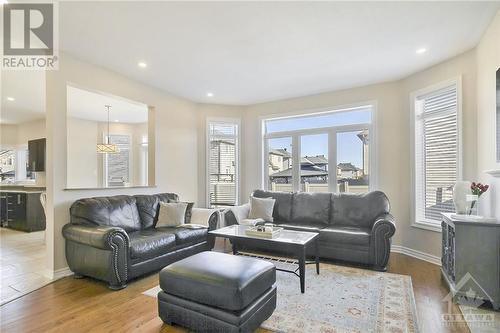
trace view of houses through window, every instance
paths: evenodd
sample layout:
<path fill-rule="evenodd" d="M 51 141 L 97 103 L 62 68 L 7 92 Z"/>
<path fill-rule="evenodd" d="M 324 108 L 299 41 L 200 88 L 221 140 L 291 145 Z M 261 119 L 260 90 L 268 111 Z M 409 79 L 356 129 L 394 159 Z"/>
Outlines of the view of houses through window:
<path fill-rule="evenodd" d="M 214 207 L 233 206 L 238 204 L 238 130 L 238 124 L 233 122 L 219 121 L 209 121 L 208 126 L 208 169 L 209 174 L 208 191 L 208 195 L 209 207 Z"/>
<path fill-rule="evenodd" d="M 267 157 L 266 180 L 268 190 L 290 192 L 294 191 L 311 192 L 336 192 L 363 193 L 369 191 L 370 159 L 370 132 L 372 112 L 372 106 L 365 106 L 357 108 L 306 116 L 264 120 Z M 332 170 L 331 165 L 337 166 Z M 300 168 L 294 167 L 300 164 Z"/>

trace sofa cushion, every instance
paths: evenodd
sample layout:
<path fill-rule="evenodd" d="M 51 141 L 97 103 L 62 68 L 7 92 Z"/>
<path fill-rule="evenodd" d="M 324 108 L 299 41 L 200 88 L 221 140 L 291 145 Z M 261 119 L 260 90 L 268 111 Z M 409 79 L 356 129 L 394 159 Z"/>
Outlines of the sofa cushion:
<path fill-rule="evenodd" d="M 120 195 L 118 196 L 100 197 L 80 199 L 74 202 L 70 209 L 70 215 L 71 223 L 100 225 L 103 226 L 122 227 L 126 232 L 133 232 L 141 229 L 139 214 L 136 204 L 136 198 L 132 196 Z"/>
<path fill-rule="evenodd" d="M 344 244 L 369 245 L 370 239 L 371 229 L 367 228 L 361 228 L 341 226 L 331 226 L 320 230 L 319 241 L 322 242 L 328 243 L 333 245 L 341 243 Z"/>
<path fill-rule="evenodd" d="M 129 233 L 130 245 L 130 257 L 133 259 L 140 259 L 144 260 L 154 258 L 168 252 L 172 249 L 176 247 L 176 235 L 170 230 L 159 230 L 152 228 Z"/>
<path fill-rule="evenodd" d="M 315 223 L 324 224 L 325 226 L 329 223 L 331 199 L 331 193 L 312 193 L 300 192 L 293 195 L 292 217 L 291 222 L 292 224 Z"/>
<path fill-rule="evenodd" d="M 323 229 L 327 226 L 323 223 L 315 223 L 309 222 L 311 223 L 292 224 L 288 223 L 280 224 L 279 226 L 289 230 L 301 231 L 310 232 L 318 232 Z"/>
<path fill-rule="evenodd" d="M 252 195 L 253 197 L 260 198 L 272 198 L 276 200 L 273 211 L 273 220 L 287 221 L 291 221 L 292 203 L 292 197 L 293 197 L 292 193 L 282 192 L 276 192 L 259 190 L 255 190 Z"/>
<path fill-rule="evenodd" d="M 159 210 L 158 206 L 160 201 L 165 202 L 175 202 L 179 201 L 177 194 L 171 193 L 160 193 L 162 194 L 148 195 L 137 195 L 135 196 L 141 224 L 143 229 L 146 229 L 154 226 L 157 220 Z"/>
<path fill-rule="evenodd" d="M 208 229 L 204 228 L 196 229 L 185 228 L 179 227 L 174 228 L 164 227 L 155 228 L 160 231 L 164 231 L 175 235 L 175 241 L 178 246 L 187 246 L 193 244 L 202 242 L 207 241 L 208 233 Z"/>
<path fill-rule="evenodd" d="M 202 252 L 169 265 L 160 272 L 160 287 L 164 292 L 187 300 L 228 310 L 237 311 L 243 309 L 267 290 L 272 287 L 276 279 L 275 266 L 267 261 L 215 252 L 207 251 Z"/>
<path fill-rule="evenodd" d="M 333 225 L 358 227 L 371 228 L 376 218 L 382 214 L 389 213 L 390 209 L 389 200 L 383 192 L 379 191 L 376 191 L 363 194 L 346 194 L 348 193 L 333 194 L 332 201 L 332 211 L 330 219 L 330 224 Z"/>

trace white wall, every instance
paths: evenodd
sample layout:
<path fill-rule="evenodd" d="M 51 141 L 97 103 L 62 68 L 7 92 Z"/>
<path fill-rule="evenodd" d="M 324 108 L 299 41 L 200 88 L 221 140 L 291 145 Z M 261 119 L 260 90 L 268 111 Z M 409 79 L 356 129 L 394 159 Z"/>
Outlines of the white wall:
<path fill-rule="evenodd" d="M 495 132 L 496 116 L 496 72 L 500 67 L 500 10 L 494 20 L 482 38 L 477 48 L 477 96 L 478 134 L 477 155 L 478 160 L 477 169 L 478 173 L 477 177 L 482 182 L 490 184 L 491 188 L 483 195 L 480 209 L 483 214 L 495 216 L 500 219 L 500 178 L 495 178 L 490 175 L 484 173 L 484 171 L 493 169 L 500 170 L 500 163 L 496 163 L 496 154 L 495 150 L 496 136 Z"/>
<path fill-rule="evenodd" d="M 195 104 L 159 90 L 131 80 L 119 74 L 97 66 L 82 62 L 67 54 L 60 53 L 59 71 L 47 71 L 46 94 L 47 126 L 48 130 L 47 137 L 48 170 L 47 174 L 48 208 L 48 224 L 47 231 L 49 258 L 48 268 L 53 272 L 66 267 L 64 240 L 61 233 L 62 226 L 69 222 L 69 208 L 72 202 L 83 197 L 162 192 L 177 192 L 183 200 L 196 201 L 198 194 L 197 123 L 197 113 Z M 155 149 L 156 188 L 84 190 L 65 190 L 67 153 L 66 148 L 66 134 L 67 124 L 66 109 L 67 103 L 66 99 L 67 83 L 72 83 L 87 89 L 105 92 L 140 102 L 155 107 L 155 116 L 156 120 L 153 124 L 156 135 Z"/>

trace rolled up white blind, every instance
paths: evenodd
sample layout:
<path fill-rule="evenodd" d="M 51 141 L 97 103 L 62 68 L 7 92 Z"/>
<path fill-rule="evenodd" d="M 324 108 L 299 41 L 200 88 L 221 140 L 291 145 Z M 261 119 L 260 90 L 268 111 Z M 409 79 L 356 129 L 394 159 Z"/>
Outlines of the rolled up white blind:
<path fill-rule="evenodd" d="M 459 168 L 459 143 L 457 85 L 453 84 L 447 87 L 431 93 L 417 97 L 415 108 L 416 112 L 415 117 L 415 141 L 416 217 L 418 221 L 430 223 L 440 223 L 441 217 L 440 212 L 454 212 L 452 189 L 457 180 Z"/>

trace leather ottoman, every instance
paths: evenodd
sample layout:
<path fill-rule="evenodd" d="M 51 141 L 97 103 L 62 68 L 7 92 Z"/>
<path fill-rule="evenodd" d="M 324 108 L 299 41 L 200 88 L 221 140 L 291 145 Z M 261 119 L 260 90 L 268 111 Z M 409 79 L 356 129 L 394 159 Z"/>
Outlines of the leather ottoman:
<path fill-rule="evenodd" d="M 276 278 L 275 266 L 268 262 L 256 259 L 214 252 L 206 251 L 181 260 L 166 267 L 160 273 L 160 286 L 162 290 L 158 295 L 159 316 L 166 324 L 176 324 L 198 332 L 252 332 L 260 326 L 262 322 L 270 317 L 276 306 L 276 289 L 274 285 Z"/>

